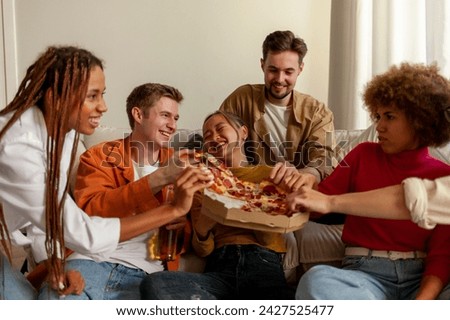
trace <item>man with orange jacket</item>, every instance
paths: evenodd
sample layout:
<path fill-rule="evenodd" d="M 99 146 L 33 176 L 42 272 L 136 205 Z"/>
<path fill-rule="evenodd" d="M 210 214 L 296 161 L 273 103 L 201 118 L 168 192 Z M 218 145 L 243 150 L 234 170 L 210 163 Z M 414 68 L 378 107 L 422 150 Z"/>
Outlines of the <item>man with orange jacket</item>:
<path fill-rule="evenodd" d="M 74 193 L 77 204 L 89 215 L 107 217 L 125 217 L 135 215 L 169 201 L 170 185 L 175 182 L 184 167 L 180 159 L 188 150 L 175 153 L 169 146 L 169 142 L 177 127 L 179 105 L 183 98 L 182 94 L 175 88 L 163 84 L 147 83 L 135 88 L 127 98 L 127 113 L 132 131 L 130 135 L 123 139 L 101 143 L 89 149 L 81 156 Z M 142 279 L 146 274 L 166 269 L 177 269 L 177 260 L 165 263 L 156 259 L 149 259 L 148 242 L 156 236 L 157 229 L 120 244 L 115 251 L 107 255 L 92 254 L 88 256 L 74 253 L 69 256 L 66 266 L 80 270 L 85 279 L 86 287 L 82 295 L 72 297 L 76 299 L 140 299 L 139 286 Z M 184 228 L 185 233 L 190 229 L 185 219 L 173 221 L 167 228 L 177 230 Z"/>

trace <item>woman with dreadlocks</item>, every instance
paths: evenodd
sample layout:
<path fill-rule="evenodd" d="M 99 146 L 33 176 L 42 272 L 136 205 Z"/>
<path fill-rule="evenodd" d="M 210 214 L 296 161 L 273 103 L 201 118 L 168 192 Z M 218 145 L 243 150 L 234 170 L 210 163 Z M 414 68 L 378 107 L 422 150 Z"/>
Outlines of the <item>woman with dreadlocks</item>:
<path fill-rule="evenodd" d="M 163 225 L 186 214 L 190 208 L 194 193 L 208 185 L 212 180 L 211 174 L 188 165 L 175 184 L 176 199 L 171 203 L 132 217 L 103 219 L 86 215 L 67 194 L 68 182 L 76 152 L 79 134 L 92 134 L 99 124 L 101 115 L 108 110 L 104 101 L 105 81 L 102 62 L 90 52 L 80 48 L 67 47 L 50 47 L 29 67 L 14 99 L 0 113 L 0 238 L 10 261 L 11 255 L 7 245 L 12 242 L 17 245 L 31 245 L 33 239 L 27 238 L 21 231 L 29 228 L 38 229 L 45 233 L 45 245 L 50 287 L 56 290 L 62 295 L 80 293 L 84 287 L 84 281 L 76 271 L 64 271 L 64 247 L 82 253 L 95 252 L 99 253 L 113 251 L 118 243 Z M 36 299 L 36 291 L 21 273 L 12 269 L 7 258 L 0 253 L 0 299 Z"/>

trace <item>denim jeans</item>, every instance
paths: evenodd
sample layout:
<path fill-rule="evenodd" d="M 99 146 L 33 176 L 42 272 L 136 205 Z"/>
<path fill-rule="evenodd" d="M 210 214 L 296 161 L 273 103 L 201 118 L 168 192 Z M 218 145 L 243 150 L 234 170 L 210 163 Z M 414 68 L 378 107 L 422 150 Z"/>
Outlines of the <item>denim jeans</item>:
<path fill-rule="evenodd" d="M 37 298 L 37 292 L 31 284 L 19 270 L 15 270 L 10 264 L 7 258 L 0 253 L 0 300 L 33 300 Z"/>
<path fill-rule="evenodd" d="M 283 271 L 280 254 L 256 245 L 228 245 L 215 250 L 208 256 L 204 273 L 174 272 L 163 271 L 150 274 L 144 280 L 141 285 L 142 299 L 176 300 L 181 299 L 281 299 L 294 299 L 294 289 L 288 286 Z"/>
<path fill-rule="evenodd" d="M 77 259 L 67 261 L 66 266 L 66 270 L 76 269 L 80 271 L 85 281 L 85 289 L 81 295 L 71 295 L 61 298 L 55 291 L 50 289 L 46 284 L 40 289 L 39 296 L 40 301 L 48 299 L 53 300 L 61 299 L 72 300 L 136 300 L 140 299 L 139 285 L 146 275 L 144 271 L 119 264 L 106 262 L 97 262 L 89 260 Z"/>
<path fill-rule="evenodd" d="M 386 258 L 372 257 L 359 257 L 349 256 L 344 258 L 342 268 L 338 268 L 324 265 L 318 265 L 313 267 L 304 274 L 300 280 L 296 293 L 296 299 L 307 300 L 363 300 L 368 299 L 381 300 L 414 299 L 419 288 L 424 270 L 424 259 L 390 260 Z M 441 294 L 439 298 L 443 298 L 450 293 L 448 286 Z"/>

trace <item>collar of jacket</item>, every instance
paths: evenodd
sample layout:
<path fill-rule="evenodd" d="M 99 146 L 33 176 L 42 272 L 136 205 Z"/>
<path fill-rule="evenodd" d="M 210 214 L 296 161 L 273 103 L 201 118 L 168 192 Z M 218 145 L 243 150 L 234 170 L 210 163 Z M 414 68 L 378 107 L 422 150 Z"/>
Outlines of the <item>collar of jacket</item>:
<path fill-rule="evenodd" d="M 119 139 L 111 142 L 110 146 L 107 148 L 107 152 L 106 161 L 112 165 L 117 163 L 117 157 L 120 157 L 121 161 L 121 165 L 115 165 L 117 169 L 123 171 L 123 177 L 129 182 L 134 181 L 134 171 L 133 162 L 131 158 L 131 135 L 123 139 Z M 160 163 L 164 163 L 175 151 L 171 148 L 161 148 L 158 159 Z"/>

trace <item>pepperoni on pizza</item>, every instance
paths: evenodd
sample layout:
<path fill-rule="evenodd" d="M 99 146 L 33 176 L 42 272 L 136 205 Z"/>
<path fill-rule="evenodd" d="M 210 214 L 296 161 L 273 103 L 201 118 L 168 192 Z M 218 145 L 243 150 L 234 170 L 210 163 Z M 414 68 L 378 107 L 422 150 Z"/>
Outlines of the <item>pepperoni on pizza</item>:
<path fill-rule="evenodd" d="M 288 211 L 285 202 L 286 192 L 271 182 L 267 180 L 257 183 L 242 181 L 235 176 L 225 165 L 213 156 L 207 153 L 196 153 L 195 156 L 204 166 L 207 166 L 214 176 L 214 184 L 208 188 L 219 194 L 247 202 L 241 209 L 245 211 L 260 211 L 275 215 L 287 215 Z"/>

